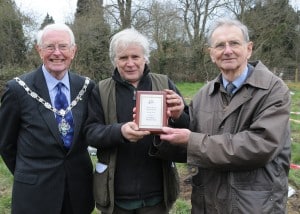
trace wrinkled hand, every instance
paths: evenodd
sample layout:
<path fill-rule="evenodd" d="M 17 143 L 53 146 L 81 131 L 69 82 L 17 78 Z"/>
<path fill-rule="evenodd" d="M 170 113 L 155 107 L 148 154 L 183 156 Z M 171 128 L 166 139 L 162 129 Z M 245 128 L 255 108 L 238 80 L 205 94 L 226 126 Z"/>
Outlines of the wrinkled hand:
<path fill-rule="evenodd" d="M 167 113 L 168 117 L 170 117 L 174 119 L 178 119 L 182 113 L 184 109 L 184 102 L 182 98 L 176 93 L 172 90 L 166 89 L 164 91 L 168 94 L 166 95 L 167 109 Z"/>
<path fill-rule="evenodd" d="M 167 141 L 171 143 L 178 144 L 187 144 L 189 140 L 189 138 L 191 131 L 187 129 L 173 128 L 167 127 L 163 127 L 162 130 L 163 132 L 164 133 L 160 134 L 160 139 L 163 140 Z"/>
<path fill-rule="evenodd" d="M 136 142 L 141 139 L 145 136 L 150 134 L 150 132 L 148 131 L 141 131 L 138 129 L 138 125 L 134 122 L 127 122 L 121 127 L 121 131 L 124 138 L 131 142 Z"/>

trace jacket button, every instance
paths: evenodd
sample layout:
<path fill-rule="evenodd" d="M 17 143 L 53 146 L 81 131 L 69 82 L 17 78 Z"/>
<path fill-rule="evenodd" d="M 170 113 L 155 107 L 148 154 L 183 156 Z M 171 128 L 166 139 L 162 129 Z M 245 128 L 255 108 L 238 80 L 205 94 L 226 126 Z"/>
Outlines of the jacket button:
<path fill-rule="evenodd" d="M 193 167 L 190 169 L 192 173 L 195 173 L 196 172 L 196 168 L 194 167 Z"/>

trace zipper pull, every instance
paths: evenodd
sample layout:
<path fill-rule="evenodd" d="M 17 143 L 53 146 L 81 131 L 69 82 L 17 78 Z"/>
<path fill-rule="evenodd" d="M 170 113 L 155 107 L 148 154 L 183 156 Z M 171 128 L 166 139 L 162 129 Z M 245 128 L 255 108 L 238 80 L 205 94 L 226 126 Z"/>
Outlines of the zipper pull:
<path fill-rule="evenodd" d="M 135 102 L 136 98 L 136 89 L 134 87 L 133 94 L 133 99 Z"/>

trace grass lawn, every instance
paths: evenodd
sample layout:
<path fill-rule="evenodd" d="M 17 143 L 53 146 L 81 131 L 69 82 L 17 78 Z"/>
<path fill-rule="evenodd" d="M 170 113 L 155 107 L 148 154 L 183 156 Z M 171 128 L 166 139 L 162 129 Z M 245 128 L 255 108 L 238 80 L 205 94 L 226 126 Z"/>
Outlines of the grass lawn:
<path fill-rule="evenodd" d="M 292 163 L 300 165 L 300 131 L 299 127 L 300 119 L 300 114 L 298 114 L 300 111 L 300 83 L 288 83 L 292 95 L 291 120 L 292 142 Z M 10 214 L 10 200 L 12 180 L 12 176 L 7 169 L 3 162 L 0 158 L 0 214 Z M 189 103 L 193 97 L 196 92 L 203 86 L 203 83 L 176 83 L 177 87 L 185 98 L 186 102 Z M 190 213 L 190 201 L 183 198 L 179 198 L 176 203 L 171 213 L 174 214 L 185 214 Z M 290 185 L 297 189 L 300 189 L 300 170 L 291 170 L 289 177 Z M 178 164 L 179 172 L 182 174 L 186 173 L 186 169 L 185 164 Z M 92 213 L 97 213 L 96 210 Z M 93 156 L 93 162 L 95 159 Z"/>

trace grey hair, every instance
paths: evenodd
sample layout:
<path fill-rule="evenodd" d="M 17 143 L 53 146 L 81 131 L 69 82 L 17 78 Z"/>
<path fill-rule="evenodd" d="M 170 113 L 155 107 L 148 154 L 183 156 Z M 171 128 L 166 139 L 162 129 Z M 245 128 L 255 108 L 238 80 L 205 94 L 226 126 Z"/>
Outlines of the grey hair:
<path fill-rule="evenodd" d="M 225 18 L 221 18 L 217 20 L 216 20 L 211 26 L 208 32 L 207 38 L 207 42 L 210 47 L 212 44 L 212 43 L 211 39 L 212 35 L 216 29 L 222 26 L 235 26 L 239 28 L 242 32 L 245 42 L 249 42 L 249 32 L 247 26 L 242 23 L 239 20 L 235 19 Z"/>
<path fill-rule="evenodd" d="M 117 33 L 112 37 L 110 41 L 109 54 L 111 62 L 114 66 L 116 66 L 115 61 L 117 53 L 119 47 L 126 47 L 133 44 L 140 46 L 143 50 L 144 58 L 146 61 L 146 63 L 149 63 L 150 49 L 149 42 L 147 38 L 143 35 L 133 28 L 127 28 Z"/>
<path fill-rule="evenodd" d="M 70 35 L 71 45 L 75 45 L 75 38 L 73 32 L 69 26 L 65 24 L 61 23 L 54 23 L 52 24 L 47 25 L 41 30 L 39 30 L 36 37 L 37 45 L 41 46 L 43 43 L 43 37 L 46 32 L 53 31 L 64 31 L 68 33 Z"/>

